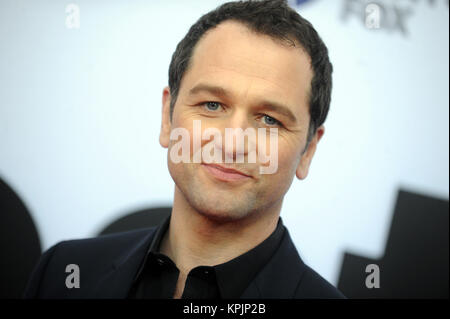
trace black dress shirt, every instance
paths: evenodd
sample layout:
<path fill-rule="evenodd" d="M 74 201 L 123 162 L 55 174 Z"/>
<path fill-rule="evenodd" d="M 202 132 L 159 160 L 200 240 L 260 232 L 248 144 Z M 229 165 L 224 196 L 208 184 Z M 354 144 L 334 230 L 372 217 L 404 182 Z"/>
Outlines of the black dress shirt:
<path fill-rule="evenodd" d="M 187 276 L 182 296 L 183 299 L 223 299 L 239 298 L 256 275 L 269 260 L 279 246 L 285 233 L 285 228 L 280 217 L 276 228 L 272 234 L 257 246 L 245 253 L 225 263 L 213 266 L 199 266 L 192 269 Z M 166 299 L 173 298 L 179 274 L 179 271 L 174 262 L 167 256 L 159 252 L 160 244 L 163 237 L 168 228 L 170 221 L 170 215 L 159 227 L 150 245 L 146 256 L 136 275 L 131 289 L 128 295 L 129 298 L 161 298 Z"/>

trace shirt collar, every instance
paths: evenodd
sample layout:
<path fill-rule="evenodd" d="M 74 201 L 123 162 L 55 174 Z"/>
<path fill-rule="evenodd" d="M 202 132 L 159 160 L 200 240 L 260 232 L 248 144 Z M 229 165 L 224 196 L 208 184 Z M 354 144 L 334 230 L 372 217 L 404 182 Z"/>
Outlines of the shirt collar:
<path fill-rule="evenodd" d="M 162 223 L 158 226 L 157 227 L 155 235 L 154 235 L 146 254 L 144 259 L 135 277 L 133 282 L 136 282 L 139 278 L 142 272 L 145 267 L 149 255 L 157 253 L 159 251 L 159 247 L 164 235 L 168 228 L 170 224 L 171 213 L 169 216 L 164 219 Z"/>
<path fill-rule="evenodd" d="M 255 247 L 243 254 L 229 261 L 212 267 L 215 273 L 221 297 L 226 299 L 237 298 L 241 295 L 258 273 L 270 259 L 278 248 L 286 231 L 280 216 L 276 228 L 269 237 Z M 138 271 L 134 279 L 134 283 L 138 280 L 143 270 L 150 255 L 154 255 L 159 253 L 160 245 L 164 235 L 169 228 L 171 215 L 169 215 L 157 228 L 155 234 L 147 251 L 145 258 Z"/>
<path fill-rule="evenodd" d="M 218 285 L 221 293 L 221 297 L 227 299 L 240 297 L 244 291 L 255 277 L 260 270 L 264 267 L 278 248 L 285 232 L 285 228 L 282 222 L 281 218 L 279 218 L 276 228 L 269 237 L 252 249 L 241 255 L 225 263 L 214 266 Z"/>

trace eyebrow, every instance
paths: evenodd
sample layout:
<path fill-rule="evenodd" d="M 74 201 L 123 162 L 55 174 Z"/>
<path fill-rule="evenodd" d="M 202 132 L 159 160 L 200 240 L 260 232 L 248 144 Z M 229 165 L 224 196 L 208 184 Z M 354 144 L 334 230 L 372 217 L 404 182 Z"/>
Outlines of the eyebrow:
<path fill-rule="evenodd" d="M 262 100 L 256 104 L 261 108 L 269 110 L 280 114 L 286 117 L 295 124 L 297 119 L 291 110 L 287 107 L 277 102 L 272 101 L 268 100 Z M 207 92 L 217 96 L 228 98 L 231 94 L 227 90 L 222 87 L 213 85 L 204 84 L 200 84 L 190 89 L 189 94 L 194 95 L 203 92 Z"/>
<path fill-rule="evenodd" d="M 223 88 L 219 86 L 210 85 L 204 84 L 200 84 L 190 89 L 189 94 L 193 95 L 197 94 L 201 92 L 206 92 L 211 93 L 215 95 L 222 96 L 226 97 L 229 96 L 228 92 Z"/>

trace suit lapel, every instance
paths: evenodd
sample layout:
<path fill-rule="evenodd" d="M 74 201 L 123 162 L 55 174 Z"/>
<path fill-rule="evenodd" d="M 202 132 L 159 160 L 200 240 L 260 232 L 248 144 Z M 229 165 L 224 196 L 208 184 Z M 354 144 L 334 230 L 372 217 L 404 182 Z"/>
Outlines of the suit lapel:
<path fill-rule="evenodd" d="M 297 288 L 302 276 L 306 270 L 306 266 L 301 259 L 291 239 L 287 229 L 285 229 L 284 237 L 278 249 L 270 260 L 262 270 L 257 275 L 244 292 L 241 298 L 250 299 L 266 298 L 271 299 L 275 298 L 280 299 L 290 299 L 294 297 Z"/>
<path fill-rule="evenodd" d="M 98 283 L 92 290 L 92 298 L 107 298 L 114 299 L 118 298 L 122 299 L 127 297 L 135 276 L 147 253 L 148 248 L 156 232 L 156 229 L 152 229 L 141 239 L 134 245 L 125 251 L 113 262 L 109 268 L 105 269 L 104 275 L 99 278 Z"/>

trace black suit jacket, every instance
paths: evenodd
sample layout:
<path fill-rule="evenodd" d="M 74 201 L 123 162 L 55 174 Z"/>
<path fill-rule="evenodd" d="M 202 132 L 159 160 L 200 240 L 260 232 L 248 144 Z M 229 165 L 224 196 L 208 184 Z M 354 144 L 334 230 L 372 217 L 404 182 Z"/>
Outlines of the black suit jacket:
<path fill-rule="evenodd" d="M 95 238 L 60 242 L 45 252 L 33 272 L 24 293 L 24 298 L 61 298 L 74 299 L 97 298 L 126 298 L 131 287 L 134 277 L 146 254 L 148 248 L 156 231 L 156 227 L 102 236 Z M 285 234 L 279 247 L 270 260 L 256 276 L 240 298 L 280 298 L 284 299 L 299 298 L 345 298 L 339 291 L 302 261 L 286 229 Z M 66 277 L 70 274 L 65 272 L 67 264 L 75 264 L 79 266 L 80 272 L 80 288 L 66 288 Z"/>

